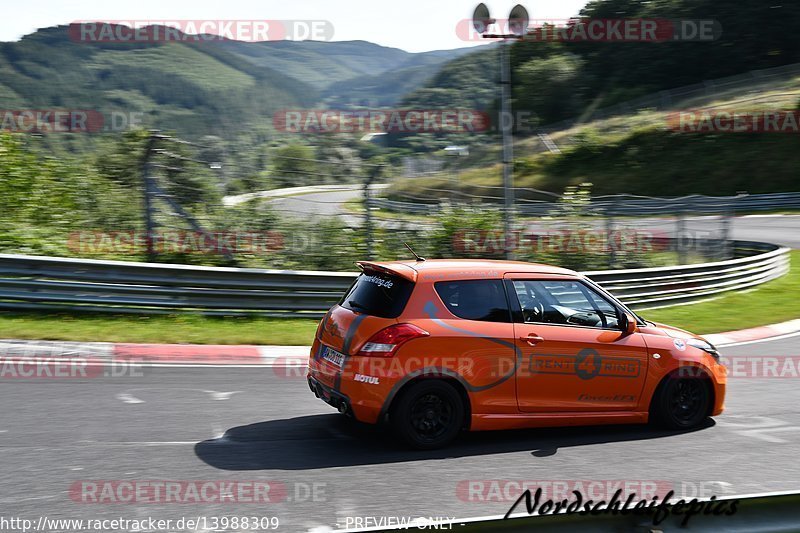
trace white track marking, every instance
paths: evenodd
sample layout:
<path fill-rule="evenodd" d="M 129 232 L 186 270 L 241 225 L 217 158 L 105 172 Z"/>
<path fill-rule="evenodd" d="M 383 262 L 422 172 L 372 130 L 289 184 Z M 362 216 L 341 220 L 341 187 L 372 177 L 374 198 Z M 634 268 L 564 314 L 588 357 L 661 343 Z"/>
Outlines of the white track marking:
<path fill-rule="evenodd" d="M 77 441 L 77 444 L 86 445 L 115 446 L 147 446 L 170 445 L 195 445 L 199 442 L 206 440 L 205 438 L 200 438 L 196 440 L 184 441 L 129 441 L 121 442 L 99 441 L 85 440 Z"/>
<path fill-rule="evenodd" d="M 731 427 L 746 428 L 750 429 L 772 427 L 783 425 L 783 421 L 775 418 L 763 416 L 730 415 L 728 415 L 718 420 L 719 424 Z M 730 419 L 739 420 L 747 420 L 756 421 L 756 423 L 740 422 L 734 422 Z"/>
<path fill-rule="evenodd" d="M 777 432 L 783 432 L 800 431 L 800 426 L 791 425 L 784 421 L 776 418 L 760 416 L 728 416 L 718 420 L 718 424 L 732 428 L 738 428 L 733 431 L 744 436 L 754 438 L 773 443 L 785 443 L 790 441 L 771 434 Z M 753 422 L 740 422 L 730 421 L 730 419 L 750 420 Z"/>
<path fill-rule="evenodd" d="M 287 364 L 214 364 L 192 363 L 137 363 L 143 367 L 181 368 L 301 368 L 307 366 L 307 362 Z"/>
<path fill-rule="evenodd" d="M 235 364 L 217 363 L 205 363 L 200 361 L 172 362 L 122 361 L 115 361 L 111 360 L 105 361 L 87 360 L 71 358 L 51 357 L 46 361 L 78 365 L 84 367 L 111 366 L 145 368 L 158 367 L 172 368 L 176 367 L 199 368 L 299 368 L 307 366 L 308 358 L 293 358 L 280 361 L 270 361 L 258 363 L 239 363 Z M 9 362 L 29 362 L 30 359 L 22 357 L 10 357 L 3 360 Z"/>
<path fill-rule="evenodd" d="M 782 427 L 768 428 L 739 431 L 740 434 L 757 438 L 772 443 L 785 443 L 790 441 L 785 439 L 768 434 L 768 433 L 775 432 L 800 431 L 800 427 L 794 426 L 784 426 Z"/>
<path fill-rule="evenodd" d="M 127 393 L 118 393 L 116 396 L 117 399 L 129 404 L 134 404 L 145 403 L 144 400 L 139 399 L 132 395 Z"/>
<path fill-rule="evenodd" d="M 232 395 L 237 393 L 241 393 L 243 391 L 233 391 L 227 392 L 207 390 L 203 392 L 210 394 L 212 400 L 217 400 L 222 401 L 230 399 Z"/>
<path fill-rule="evenodd" d="M 187 391 L 200 392 L 209 395 L 210 400 L 218 401 L 222 401 L 230 399 L 232 395 L 244 391 L 218 391 L 201 389 L 187 388 L 168 388 L 151 387 L 147 388 L 128 389 L 121 393 L 116 394 L 116 398 L 126 403 L 134 404 L 146 402 L 133 394 L 135 393 L 149 391 L 159 391 L 163 390 L 174 391 Z"/>
<path fill-rule="evenodd" d="M 730 347 L 753 344 L 760 343 L 764 343 L 781 340 L 798 336 L 800 336 L 800 331 L 795 332 L 781 335 L 778 335 L 761 339 L 747 341 L 743 341 L 725 344 L 721 344 L 717 347 L 725 348 L 723 347 Z"/>

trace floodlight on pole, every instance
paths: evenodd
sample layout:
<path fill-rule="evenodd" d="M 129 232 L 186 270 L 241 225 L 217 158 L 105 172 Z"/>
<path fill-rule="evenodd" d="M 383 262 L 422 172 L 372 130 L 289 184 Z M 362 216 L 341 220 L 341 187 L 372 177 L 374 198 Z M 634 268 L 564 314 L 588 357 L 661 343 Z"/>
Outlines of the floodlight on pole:
<path fill-rule="evenodd" d="M 501 78 L 500 76 L 501 94 L 500 127 L 502 134 L 503 149 L 502 153 L 503 173 L 504 205 L 503 214 L 504 254 L 507 259 L 513 259 L 514 254 L 512 234 L 514 201 L 513 172 L 513 125 L 511 107 L 511 81 L 510 52 L 508 48 L 514 40 L 524 38 L 527 32 L 529 17 L 527 10 L 521 5 L 517 5 L 511 10 L 508 20 L 508 29 L 511 34 L 488 34 L 488 27 L 497 22 L 490 17 L 489 11 L 486 5 L 481 3 L 474 10 L 472 22 L 475 29 L 484 38 L 502 39 L 500 47 Z"/>
<path fill-rule="evenodd" d="M 511 11 L 509 15 L 508 28 L 511 33 L 519 37 L 523 37 L 527 32 L 529 17 L 528 13 L 525 7 L 518 4 Z"/>
<path fill-rule="evenodd" d="M 487 32 L 489 27 L 490 26 L 495 23 L 495 19 L 491 19 L 488 7 L 481 2 L 475 9 L 473 13 L 472 22 L 474 28 L 479 34 L 483 34 Z"/>

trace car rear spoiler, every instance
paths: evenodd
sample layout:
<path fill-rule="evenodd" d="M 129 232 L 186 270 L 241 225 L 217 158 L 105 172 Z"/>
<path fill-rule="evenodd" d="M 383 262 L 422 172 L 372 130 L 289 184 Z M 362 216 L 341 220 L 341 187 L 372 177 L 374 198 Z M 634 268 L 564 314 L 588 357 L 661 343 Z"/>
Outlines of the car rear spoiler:
<path fill-rule="evenodd" d="M 397 276 L 415 283 L 417 280 L 418 272 L 410 266 L 400 263 L 385 263 L 366 261 L 359 261 L 355 264 L 363 271 L 371 271 L 385 273 Z"/>

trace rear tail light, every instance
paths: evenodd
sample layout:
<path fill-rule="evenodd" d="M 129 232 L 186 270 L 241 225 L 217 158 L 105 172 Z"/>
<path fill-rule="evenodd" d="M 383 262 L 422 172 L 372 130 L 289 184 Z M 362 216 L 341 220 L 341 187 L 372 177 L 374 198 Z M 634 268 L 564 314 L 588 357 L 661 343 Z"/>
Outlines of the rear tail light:
<path fill-rule="evenodd" d="M 398 348 L 406 342 L 415 338 L 430 336 L 429 333 L 412 324 L 405 323 L 403 324 L 396 324 L 383 329 L 372 336 L 362 347 L 357 355 L 371 357 L 392 357 Z"/>

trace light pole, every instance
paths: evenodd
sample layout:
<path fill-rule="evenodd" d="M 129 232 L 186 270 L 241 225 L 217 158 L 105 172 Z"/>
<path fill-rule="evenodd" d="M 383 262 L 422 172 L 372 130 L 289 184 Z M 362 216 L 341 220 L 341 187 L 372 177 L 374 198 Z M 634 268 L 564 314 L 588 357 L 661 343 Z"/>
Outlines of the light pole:
<path fill-rule="evenodd" d="M 510 52 L 509 48 L 513 41 L 506 39 L 500 43 L 501 67 L 501 117 L 500 122 L 502 133 L 503 154 L 502 158 L 504 198 L 504 249 L 506 259 L 510 260 L 514 258 L 514 249 L 512 237 L 514 200 L 513 173 L 513 120 L 511 120 L 511 103 Z"/>
<path fill-rule="evenodd" d="M 473 14 L 473 27 L 483 38 L 502 39 L 500 46 L 500 66 L 501 70 L 500 81 L 501 89 L 500 124 L 502 139 L 502 158 L 504 199 L 503 220 L 504 254 L 506 259 L 514 259 L 514 245 L 512 237 L 514 202 L 513 171 L 513 124 L 511 106 L 511 84 L 510 47 L 515 39 L 523 38 L 526 33 L 529 19 L 527 11 L 522 5 L 516 5 L 512 10 L 508 19 L 508 30 L 512 33 L 502 34 L 494 34 L 488 33 L 489 26 L 497 22 L 490 17 L 489 11 L 485 4 L 481 3 L 476 8 Z"/>

